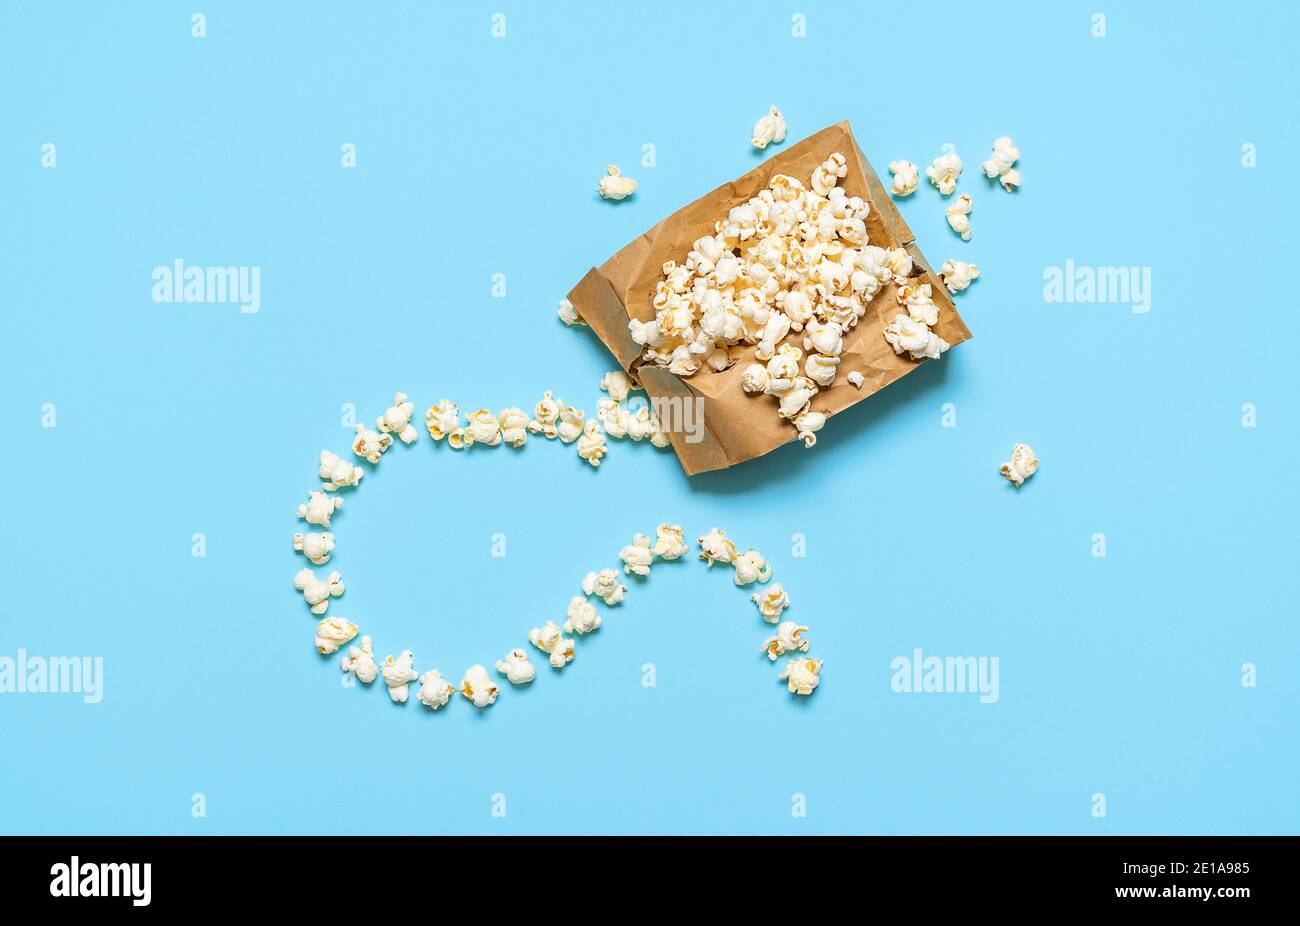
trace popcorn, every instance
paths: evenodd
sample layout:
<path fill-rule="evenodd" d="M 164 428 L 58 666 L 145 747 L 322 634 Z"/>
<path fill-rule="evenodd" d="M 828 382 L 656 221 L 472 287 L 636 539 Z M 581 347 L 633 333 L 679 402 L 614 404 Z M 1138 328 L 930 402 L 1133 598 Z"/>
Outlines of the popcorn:
<path fill-rule="evenodd" d="M 741 376 L 741 385 L 743 390 L 748 393 L 760 393 L 765 391 L 771 379 L 768 369 L 761 363 L 752 363 L 743 370 Z"/>
<path fill-rule="evenodd" d="M 378 669 L 374 659 L 372 640 L 370 636 L 361 636 L 360 647 L 352 646 L 341 660 L 342 671 L 351 675 L 364 684 L 368 685 L 374 681 L 378 673 Z"/>
<path fill-rule="evenodd" d="M 864 375 L 859 371 L 850 371 L 846 377 L 847 381 L 857 389 L 862 389 L 865 381 Z"/>
<path fill-rule="evenodd" d="M 543 628 L 534 628 L 530 630 L 528 636 L 530 643 L 540 650 L 549 654 L 549 663 L 553 669 L 561 669 L 574 659 L 574 644 L 573 640 L 563 637 L 563 631 L 552 622 L 548 620 Z"/>
<path fill-rule="evenodd" d="M 736 585 L 743 586 L 757 582 L 765 583 L 771 578 L 772 570 L 762 554 L 752 549 L 745 553 L 733 557 L 732 562 L 734 573 L 733 579 Z"/>
<path fill-rule="evenodd" d="M 884 251 L 884 266 L 893 282 L 899 285 L 903 285 L 911 274 L 913 269 L 913 261 L 907 250 L 902 247 L 898 247 Z"/>
<path fill-rule="evenodd" d="M 310 491 L 309 496 L 309 502 L 298 505 L 297 512 L 298 517 L 312 524 L 330 528 L 330 519 L 334 512 L 343 506 L 344 502 L 342 498 L 328 495 L 321 491 Z"/>
<path fill-rule="evenodd" d="M 425 420 L 426 426 L 431 436 L 435 441 L 439 441 L 455 432 L 460 431 L 462 426 L 457 405 L 446 399 L 442 399 L 426 411 Z"/>
<path fill-rule="evenodd" d="M 890 324 L 886 326 L 883 332 L 885 338 L 898 355 L 907 350 L 913 359 L 936 359 L 951 346 L 940 337 L 932 332 L 924 323 L 916 321 L 906 315 L 898 314 Z"/>
<path fill-rule="evenodd" d="M 965 290 L 980 274 L 976 264 L 955 260 L 946 260 L 941 267 L 940 275 L 946 287 L 953 295 Z"/>
<path fill-rule="evenodd" d="M 840 357 L 813 353 L 808 356 L 805 365 L 805 372 L 810 380 L 821 386 L 829 386 L 834 380 L 840 361 Z"/>
<path fill-rule="evenodd" d="M 536 671 L 531 663 L 525 650 L 517 648 L 509 651 L 503 659 L 496 662 L 495 667 L 512 685 L 521 685 L 530 683 L 534 680 Z"/>
<path fill-rule="evenodd" d="M 331 572 L 324 581 L 320 580 L 310 568 L 304 568 L 295 575 L 294 587 L 302 593 L 313 614 L 321 615 L 327 611 L 330 597 L 340 597 L 345 589 L 338 571 Z"/>
<path fill-rule="evenodd" d="M 969 195 L 961 194 L 946 211 L 947 221 L 953 231 L 960 235 L 963 240 L 971 240 L 971 230 L 969 220 L 969 215 L 973 207 L 973 201 Z"/>
<path fill-rule="evenodd" d="M 780 583 L 774 583 L 766 589 L 758 592 L 751 596 L 764 620 L 769 623 L 776 623 L 785 609 L 790 605 L 790 598 Z"/>
<path fill-rule="evenodd" d="M 567 326 L 586 326 L 585 321 L 581 318 L 574 305 L 567 298 L 560 300 L 558 305 L 557 314 L 561 322 Z"/>
<path fill-rule="evenodd" d="M 839 179 L 847 176 L 847 162 L 844 156 L 838 152 L 834 152 L 825 161 L 814 170 L 811 179 L 811 185 L 814 191 L 822 196 L 827 196 L 836 185 Z"/>
<path fill-rule="evenodd" d="M 329 491 L 334 491 L 346 487 L 353 487 L 358 486 L 364 475 L 364 470 L 360 467 L 352 464 L 330 451 L 321 451 L 318 472 L 323 481 L 323 488 Z"/>
<path fill-rule="evenodd" d="M 477 707 L 483 709 L 495 703 L 499 690 L 498 686 L 493 683 L 486 669 L 482 665 L 476 664 L 466 670 L 460 684 L 460 692 Z"/>
<path fill-rule="evenodd" d="M 621 407 L 616 400 L 605 398 L 598 401 L 597 418 L 607 437 L 621 439 L 628 436 L 628 430 L 630 414 L 627 410 Z"/>
<path fill-rule="evenodd" d="M 820 680 L 819 676 L 823 665 L 823 660 L 800 658 L 788 660 L 786 667 L 778 675 L 778 679 L 787 681 L 787 687 L 790 692 L 805 696 L 809 695 L 819 686 Z"/>
<path fill-rule="evenodd" d="M 373 431 L 358 423 L 356 427 L 356 434 L 353 441 L 352 448 L 355 455 L 363 458 L 374 464 L 378 464 L 382 455 L 392 445 L 392 437 L 387 434 L 383 434 Z"/>
<path fill-rule="evenodd" d="M 377 427 L 380 432 L 387 434 L 396 434 L 403 443 L 408 445 L 417 439 L 418 431 L 411 423 L 411 419 L 414 412 L 414 404 L 408 401 L 405 394 L 400 392 L 395 395 L 393 406 L 389 407 L 377 421 Z"/>
<path fill-rule="evenodd" d="M 915 192 L 919 183 L 919 175 L 917 165 L 906 160 L 900 160 L 891 161 L 888 166 L 889 171 L 894 175 L 892 180 L 891 191 L 897 197 L 906 197 Z"/>
<path fill-rule="evenodd" d="M 762 150 L 769 144 L 783 142 L 787 134 L 787 123 L 777 106 L 772 105 L 768 113 L 763 116 L 755 123 L 752 135 L 751 143 L 754 148 Z"/>
<path fill-rule="evenodd" d="M 725 536 L 725 532 L 715 527 L 702 537 L 697 538 L 697 543 L 702 548 L 698 558 L 705 560 L 709 568 L 717 562 L 728 564 L 732 562 L 736 554 L 735 545 Z"/>
<path fill-rule="evenodd" d="M 818 393 L 818 389 L 811 379 L 804 377 L 795 377 L 789 388 L 779 395 L 779 402 L 778 413 L 781 418 L 794 419 L 808 409 L 811 399 Z"/>
<path fill-rule="evenodd" d="M 896 294 L 899 303 L 907 308 L 909 315 L 912 319 L 928 326 L 932 326 L 938 323 L 938 308 L 933 301 L 933 293 L 931 284 L 925 283 L 920 285 L 906 284 L 899 287 Z"/>
<path fill-rule="evenodd" d="M 632 544 L 623 547 L 619 554 L 624 563 L 624 571 L 628 574 L 634 574 L 645 577 L 649 575 L 654 556 L 650 538 L 643 534 L 639 533 L 634 535 Z"/>
<path fill-rule="evenodd" d="M 558 436 L 563 443 L 571 443 L 579 438 L 584 433 L 584 422 L 585 414 L 582 410 L 576 409 L 571 406 L 564 406 L 559 413 Z"/>
<path fill-rule="evenodd" d="M 443 678 L 439 670 L 433 669 L 420 676 L 419 681 L 420 686 L 417 692 L 417 698 L 423 705 L 435 711 L 448 704 L 456 690 L 455 686 Z"/>
<path fill-rule="evenodd" d="M 634 193 L 637 187 L 636 181 L 620 174 L 619 168 L 610 164 L 607 168 L 607 176 L 600 178 L 598 190 L 603 199 L 618 201 L 624 199 Z"/>
<path fill-rule="evenodd" d="M 332 616 L 324 619 L 318 623 L 315 633 L 315 649 L 322 655 L 330 655 L 338 652 L 342 645 L 354 638 L 360 629 L 354 624 L 341 617 Z"/>
<path fill-rule="evenodd" d="M 586 424 L 578 441 L 577 450 L 579 457 L 585 460 L 593 467 L 599 466 L 607 451 L 606 438 L 597 420 L 589 420 Z"/>
<path fill-rule="evenodd" d="M 1010 137 L 1002 136 L 995 140 L 991 157 L 980 165 L 988 179 L 999 179 L 1003 187 L 1009 192 L 1014 191 L 1021 184 L 1021 175 L 1013 166 L 1021 155 Z"/>
<path fill-rule="evenodd" d="M 629 375 L 622 370 L 605 372 L 600 383 L 600 389 L 608 393 L 609 398 L 617 402 L 622 402 L 627 399 L 631 390 L 639 388 L 632 381 Z"/>
<path fill-rule="evenodd" d="M 809 649 L 810 641 L 804 636 L 809 628 L 805 626 L 799 625 L 794 621 L 784 621 L 778 626 L 776 635 L 768 638 L 764 641 L 763 648 L 769 660 L 774 662 L 783 654 L 796 652 L 805 652 Z"/>
<path fill-rule="evenodd" d="M 951 195 L 954 191 L 959 176 L 963 168 L 963 161 L 955 152 L 938 155 L 926 171 L 927 177 L 943 196 Z"/>
<path fill-rule="evenodd" d="M 594 605 L 586 598 L 582 596 L 572 596 L 566 612 L 566 619 L 562 627 L 563 631 L 583 635 L 597 630 L 601 625 L 601 619 Z M 623 597 L 620 590 L 612 602 L 606 599 L 607 604 L 617 603 Z"/>
<path fill-rule="evenodd" d="M 614 568 L 607 568 L 596 572 L 589 572 L 582 581 L 582 589 L 584 594 L 589 596 L 594 595 L 603 599 L 607 605 L 611 606 L 620 602 L 623 598 L 627 588 L 619 582 L 619 573 Z"/>
<path fill-rule="evenodd" d="M 652 549 L 653 554 L 666 561 L 673 561 L 678 559 L 687 552 L 687 547 L 681 525 L 665 524 L 658 525 L 656 540 Z"/>
<path fill-rule="evenodd" d="M 511 407 L 501 411 L 498 417 L 502 441 L 517 449 L 526 443 L 529 420 L 524 412 L 516 407 Z"/>
<path fill-rule="evenodd" d="M 1011 459 L 1001 465 L 1000 473 L 1018 488 L 1023 485 L 1024 481 L 1036 473 L 1039 462 L 1031 446 L 1023 443 L 1016 443 L 1013 448 Z"/>
<path fill-rule="evenodd" d="M 561 405 L 552 396 L 552 392 L 546 391 L 542 399 L 534 406 L 534 417 L 528 424 L 528 430 L 534 433 L 541 434 L 548 438 L 555 438 L 558 433 L 557 423 L 561 412 Z"/>
<path fill-rule="evenodd" d="M 801 414 L 794 419 L 794 423 L 797 429 L 797 436 L 804 442 L 806 447 L 810 448 L 814 446 L 817 440 L 815 432 L 819 431 L 824 426 L 828 417 L 825 413 L 808 410 Z"/>
<path fill-rule="evenodd" d="M 380 668 L 380 673 L 387 687 L 391 700 L 395 703 L 405 703 L 408 699 L 409 692 L 408 685 L 418 679 L 418 675 L 413 665 L 413 653 L 406 649 L 396 658 L 391 655 L 387 656 Z"/>
<path fill-rule="evenodd" d="M 316 533 L 295 533 L 293 537 L 293 547 L 295 551 L 302 552 L 309 561 L 316 565 L 324 565 L 329 559 L 335 545 L 333 534 L 328 532 Z"/>
<path fill-rule="evenodd" d="M 496 446 L 501 443 L 500 422 L 496 415 L 486 409 L 481 409 L 467 416 L 467 424 L 464 430 L 464 446 L 468 447 L 478 443 L 488 446 Z"/>

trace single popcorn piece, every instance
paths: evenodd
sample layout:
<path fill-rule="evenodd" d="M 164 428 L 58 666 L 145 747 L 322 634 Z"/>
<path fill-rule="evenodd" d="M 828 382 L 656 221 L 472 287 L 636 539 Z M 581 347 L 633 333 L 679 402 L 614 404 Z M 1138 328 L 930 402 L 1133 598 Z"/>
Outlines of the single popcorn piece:
<path fill-rule="evenodd" d="M 594 468 L 599 466 L 607 451 L 607 445 L 606 436 L 602 431 L 598 420 L 587 421 L 577 445 L 578 456 L 587 462 Z"/>
<path fill-rule="evenodd" d="M 308 560 L 315 565 L 323 565 L 328 562 L 335 545 L 334 534 L 327 532 L 310 532 L 308 533 L 294 533 L 293 538 L 293 547 L 295 551 L 303 553 Z"/>
<path fill-rule="evenodd" d="M 732 561 L 734 572 L 733 578 L 736 586 L 745 586 L 755 582 L 766 583 L 771 578 L 772 572 L 771 567 L 759 551 L 751 549 L 745 553 L 735 556 Z"/>
<path fill-rule="evenodd" d="M 798 438 L 802 440 L 807 448 L 814 447 L 817 441 L 816 432 L 823 428 L 828 417 L 825 413 L 810 410 L 801 414 L 794 419 Z"/>
<path fill-rule="evenodd" d="M 359 629 L 357 625 L 337 616 L 330 616 L 318 623 L 315 633 L 315 648 L 320 655 L 331 655 L 338 652 L 341 647 L 356 636 Z"/>
<path fill-rule="evenodd" d="M 787 133 L 787 124 L 780 110 L 773 104 L 767 113 L 756 122 L 754 126 L 751 141 L 753 147 L 760 150 L 765 149 L 768 144 L 780 143 L 785 140 Z"/>
<path fill-rule="evenodd" d="M 809 695 L 819 686 L 823 660 L 804 658 L 788 659 L 786 667 L 780 672 L 778 678 L 787 682 L 787 687 L 790 692 L 803 696 Z"/>
<path fill-rule="evenodd" d="M 685 541 L 682 526 L 664 523 L 658 526 L 656 539 L 652 551 L 654 555 L 666 561 L 676 561 L 687 552 L 687 545 Z"/>
<path fill-rule="evenodd" d="M 582 589 L 585 595 L 594 595 L 603 599 L 606 604 L 611 606 L 618 603 L 622 600 L 627 589 L 619 581 L 619 572 L 612 568 L 606 568 L 596 572 L 590 572 L 583 578 Z"/>
<path fill-rule="evenodd" d="M 932 332 L 924 323 L 917 321 L 906 315 L 898 314 L 890 324 L 886 326 L 883 332 L 885 338 L 898 355 L 907 351 L 913 359 L 936 359 L 951 346 L 940 337 Z"/>
<path fill-rule="evenodd" d="M 774 583 L 766 589 L 760 591 L 751 596 L 764 620 L 769 623 L 776 623 L 785 609 L 790 606 L 790 598 L 780 583 Z"/>
<path fill-rule="evenodd" d="M 889 171 L 894 175 L 891 184 L 891 191 L 894 196 L 902 198 L 910 195 L 915 192 L 919 184 L 919 173 L 917 165 L 909 161 L 900 159 L 892 162 L 888 165 Z"/>
<path fill-rule="evenodd" d="M 964 240 L 968 241 L 971 237 L 971 230 L 969 220 L 969 215 L 973 207 L 973 201 L 969 195 L 961 194 L 947 209 L 946 213 L 948 224 Z"/>
<path fill-rule="evenodd" d="M 810 642 L 805 635 L 809 628 L 801 625 L 794 621 L 784 621 L 778 626 L 776 635 L 768 638 L 764 642 L 763 648 L 769 660 L 775 662 L 779 657 L 788 653 L 805 652 L 809 649 Z"/>
<path fill-rule="evenodd" d="M 563 443 L 571 443 L 579 438 L 584 433 L 585 419 L 585 412 L 570 406 L 564 406 L 559 413 L 558 436 Z"/>
<path fill-rule="evenodd" d="M 414 410 L 414 403 L 410 402 L 404 393 L 399 392 L 395 395 L 393 404 L 380 417 L 377 422 L 377 429 L 384 434 L 395 434 L 405 444 L 410 444 L 418 438 L 418 431 L 411 423 Z"/>
<path fill-rule="evenodd" d="M 560 300 L 557 311 L 557 315 L 564 325 L 569 326 L 586 326 L 586 322 L 581 318 L 574 305 L 567 298 Z"/>
<path fill-rule="evenodd" d="M 884 251 L 884 266 L 893 282 L 898 285 L 905 284 L 913 271 L 914 263 L 910 255 L 905 248 L 898 247 Z"/>
<path fill-rule="evenodd" d="M 837 184 L 839 179 L 847 176 L 847 160 L 840 152 L 834 152 L 820 165 L 812 172 L 811 183 L 814 191 L 821 196 L 827 196 Z"/>
<path fill-rule="evenodd" d="M 1013 448 L 1011 458 L 1000 466 L 1000 473 L 1018 488 L 1023 485 L 1024 481 L 1036 473 L 1039 462 L 1031 446 L 1023 443 L 1016 443 Z"/>
<path fill-rule="evenodd" d="M 378 464 L 383 453 L 387 451 L 391 445 L 393 438 L 389 435 L 370 430 L 365 425 L 358 423 L 356 427 L 356 434 L 353 441 L 352 448 L 355 455 L 363 458 L 373 464 Z"/>
<path fill-rule="evenodd" d="M 309 496 L 309 501 L 297 507 L 297 516 L 311 524 L 329 528 L 331 515 L 344 505 L 343 499 L 336 496 L 331 496 L 321 491 L 310 491 Z"/>
<path fill-rule="evenodd" d="M 655 554 L 651 547 L 651 539 L 646 535 L 638 533 L 634 535 L 632 544 L 623 547 L 619 554 L 624 564 L 624 573 L 645 576 L 650 575 L 650 569 Z"/>
<path fill-rule="evenodd" d="M 489 410 L 481 409 L 467 416 L 467 424 L 464 431 L 464 444 L 466 448 L 477 443 L 486 446 L 498 446 L 502 441 L 499 418 Z"/>
<path fill-rule="evenodd" d="M 351 675 L 364 684 L 369 685 L 374 681 L 378 674 L 378 668 L 374 659 L 372 640 L 370 636 L 361 636 L 360 647 L 353 645 L 341 659 L 342 671 Z"/>
<path fill-rule="evenodd" d="M 312 613 L 319 615 L 326 613 L 330 597 L 340 597 L 344 592 L 344 585 L 339 572 L 335 571 L 330 573 L 325 580 L 320 580 L 310 568 L 304 568 L 295 575 L 294 587 L 301 592 Z"/>
<path fill-rule="evenodd" d="M 346 487 L 354 487 L 358 485 L 364 476 L 364 470 L 359 466 L 352 464 L 330 451 L 322 450 L 319 459 L 318 474 L 323 481 L 323 488 L 328 491 L 334 491 Z"/>
<path fill-rule="evenodd" d="M 618 167 L 610 164 L 607 168 L 607 176 L 602 177 L 599 182 L 598 190 L 602 198 L 615 201 L 623 200 L 634 193 L 637 188 L 636 180 L 621 175 Z"/>
<path fill-rule="evenodd" d="M 557 425 L 561 410 L 561 403 L 554 399 L 551 391 L 546 391 L 542 399 L 534 407 L 534 417 L 527 425 L 529 431 L 536 434 L 541 434 L 548 438 L 555 438 L 558 433 Z"/>
<path fill-rule="evenodd" d="M 725 532 L 715 527 L 705 535 L 697 538 L 697 543 L 702 548 L 698 558 L 706 561 L 707 566 L 711 567 L 716 563 L 730 564 L 736 555 L 736 549 L 733 543 L 725 537 Z"/>
<path fill-rule="evenodd" d="M 390 655 L 385 658 L 380 668 L 380 673 L 387 687 L 391 700 L 395 703 L 407 703 L 409 692 L 408 684 L 417 681 L 419 676 L 413 665 L 413 653 L 406 649 L 396 658 Z"/>
<path fill-rule="evenodd" d="M 946 287 L 953 295 L 965 290 L 980 274 L 976 264 L 955 260 L 946 260 L 941 267 L 940 275 Z"/>
<path fill-rule="evenodd" d="M 865 381 L 864 376 L 860 371 L 850 371 L 846 377 L 847 381 L 856 388 L 860 390 L 863 386 Z"/>
<path fill-rule="evenodd" d="M 446 399 L 442 399 L 426 411 L 425 420 L 427 430 L 435 441 L 439 441 L 455 432 L 461 431 L 462 426 L 457 405 Z"/>
<path fill-rule="evenodd" d="M 608 394 L 610 399 L 616 402 L 622 402 L 627 399 L 631 391 L 638 388 L 627 373 L 621 371 L 610 371 L 605 373 L 600 383 L 600 389 Z"/>
<path fill-rule="evenodd" d="M 548 654 L 550 666 L 554 669 L 561 669 L 574 659 L 574 641 L 563 636 L 563 631 L 552 622 L 548 620 L 542 628 L 534 628 L 528 633 L 529 642 L 538 649 Z"/>
<path fill-rule="evenodd" d="M 741 373 L 741 385 L 744 392 L 751 393 L 764 393 L 772 378 L 765 365 L 758 363 L 749 364 Z"/>
<path fill-rule="evenodd" d="M 926 170 L 926 175 L 943 196 L 951 195 L 955 190 L 956 183 L 963 168 L 962 159 L 954 152 L 939 155 Z"/>
<path fill-rule="evenodd" d="M 933 301 L 933 291 L 930 283 L 919 284 L 905 284 L 899 287 L 896 293 L 896 297 L 899 303 L 907 309 L 909 315 L 912 319 L 928 326 L 932 326 L 938 323 L 938 307 Z"/>
<path fill-rule="evenodd" d="M 465 674 L 461 681 L 460 690 L 463 696 L 472 702 L 476 708 L 484 709 L 494 704 L 500 689 L 492 680 L 484 666 L 476 664 L 466 670 Z"/>
<path fill-rule="evenodd" d="M 1020 186 L 1021 174 L 1013 167 L 1020 155 L 1011 138 L 1003 136 L 996 139 L 993 145 L 993 152 L 989 159 L 983 162 L 981 166 L 988 179 L 999 179 L 1004 189 L 1011 192 Z"/>
<path fill-rule="evenodd" d="M 426 672 L 418 679 L 420 686 L 417 692 L 417 698 L 425 706 L 435 711 L 448 704 L 456 689 L 454 685 L 442 677 L 439 670 L 434 669 Z"/>
<path fill-rule="evenodd" d="M 510 407 L 501 411 L 498 417 L 500 426 L 501 438 L 505 443 L 514 448 L 522 447 L 526 443 L 529 419 L 523 411 L 516 407 Z"/>
<path fill-rule="evenodd" d="M 585 596 L 572 596 L 566 612 L 566 619 L 562 628 L 566 632 L 582 635 L 595 631 L 601 626 L 601 618 L 595 607 Z M 613 603 L 621 599 L 623 593 L 619 592 Z M 612 603 L 606 598 L 607 604 Z"/>
<path fill-rule="evenodd" d="M 608 398 L 603 398 L 598 401 L 597 413 L 596 417 L 607 437 L 618 439 L 627 438 L 630 421 L 630 413 L 615 400 Z"/>
<path fill-rule="evenodd" d="M 535 668 L 529 660 L 527 652 L 519 647 L 509 651 L 503 659 L 496 662 L 495 667 L 497 671 L 506 676 L 507 680 L 514 685 L 522 685 L 530 683 L 534 680 L 536 672 Z"/>

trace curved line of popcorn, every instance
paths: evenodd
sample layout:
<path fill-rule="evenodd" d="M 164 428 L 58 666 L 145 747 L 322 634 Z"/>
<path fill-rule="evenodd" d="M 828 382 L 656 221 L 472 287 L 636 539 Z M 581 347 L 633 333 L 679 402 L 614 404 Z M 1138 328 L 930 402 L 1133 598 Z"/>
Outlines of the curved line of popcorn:
<path fill-rule="evenodd" d="M 610 397 L 602 400 L 600 419 L 583 421 L 585 414 L 554 399 L 549 392 L 536 404 L 532 420 L 516 407 L 496 415 L 482 409 L 461 422 L 457 406 L 445 399 L 427 409 L 424 423 L 432 438 L 460 451 L 473 446 L 523 446 L 529 432 L 577 444 L 580 457 L 597 467 L 606 447 L 600 424 L 638 440 L 648 437 L 655 446 L 667 446 L 667 437 L 650 412 L 649 420 L 627 413 L 619 404 L 633 387 L 625 373 L 609 373 L 600 384 Z M 433 711 L 448 705 L 457 691 L 479 709 L 494 705 L 502 688 L 483 664 L 470 666 L 456 686 L 437 669 L 419 673 L 410 649 L 377 661 L 369 634 L 350 647 L 360 628 L 340 615 L 325 616 L 331 600 L 344 594 L 345 586 L 338 570 L 322 578 L 309 566 L 296 574 L 294 583 L 312 614 L 323 617 L 315 629 L 315 649 L 325 657 L 348 647 L 340 662 L 341 670 L 367 686 L 381 677 L 393 703 L 406 703 L 412 683 L 418 683 L 417 700 Z M 600 629 L 603 620 L 591 598 L 598 598 L 609 608 L 621 603 L 628 589 L 616 568 L 602 568 L 583 577 L 580 594 L 570 598 L 562 625 L 550 620 L 528 632 L 527 640 L 557 672 L 574 660 L 576 639 Z M 299 518 L 325 531 L 294 533 L 293 545 L 314 567 L 327 564 L 336 546 L 330 518 L 345 502 L 337 492 L 360 485 L 366 470 L 328 450 L 321 452 L 318 471 L 323 486 L 296 509 Z M 772 663 L 783 655 L 791 655 L 778 677 L 793 694 L 807 696 L 819 686 L 822 660 L 801 656 L 809 650 L 808 627 L 784 620 L 762 646 Z M 393 446 L 394 437 L 409 445 L 418 439 L 418 430 L 412 423 L 414 404 L 400 392 L 372 429 L 358 423 L 352 446 L 353 455 L 376 466 Z M 625 575 L 649 576 L 653 563 L 679 560 L 689 550 L 680 524 L 659 524 L 654 539 L 639 533 L 619 553 Z M 710 567 L 718 563 L 731 565 L 736 586 L 769 583 L 773 569 L 756 549 L 742 552 L 716 527 L 698 539 L 699 557 Z M 513 648 L 492 666 L 512 687 L 530 684 L 537 675 L 526 648 Z M 751 595 L 763 620 L 775 625 L 791 601 L 779 582 Z"/>

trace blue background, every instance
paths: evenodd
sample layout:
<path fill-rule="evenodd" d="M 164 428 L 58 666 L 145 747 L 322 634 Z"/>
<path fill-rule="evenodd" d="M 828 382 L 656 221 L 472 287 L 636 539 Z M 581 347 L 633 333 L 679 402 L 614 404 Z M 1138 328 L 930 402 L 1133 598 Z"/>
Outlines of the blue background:
<path fill-rule="evenodd" d="M 1294 603 L 1297 316 L 1284 299 L 1294 257 L 1295 5 L 1202 7 L 1106 2 L 1107 37 L 1091 37 L 1092 4 L 843 6 L 797 4 L 479 5 L 205 4 L 207 38 L 190 37 L 190 6 L 4 3 L 0 25 L 0 426 L 7 457 L 0 545 L 0 655 L 103 655 L 104 701 L 54 694 L 0 695 L 0 832 L 285 832 L 1296 833 L 1300 635 Z M 585 571 L 612 564 L 632 533 L 679 521 L 692 538 L 715 524 L 769 556 L 826 666 L 821 690 L 805 701 L 788 695 L 758 650 L 768 628 L 726 573 L 691 562 L 656 566 L 561 674 L 547 670 L 482 715 L 461 698 L 441 712 L 390 704 L 382 686 L 342 688 L 337 659 L 312 652 L 312 621 L 290 581 L 303 562 L 289 547 L 320 449 L 346 450 L 345 402 L 371 423 L 401 388 L 423 409 L 445 395 L 465 408 L 531 406 L 545 389 L 593 411 L 608 358 L 591 331 L 560 326 L 554 305 L 585 272 L 669 212 L 756 164 L 748 131 L 771 102 L 785 110 L 792 142 L 845 118 L 878 171 L 900 156 L 924 166 L 950 141 L 967 161 L 959 189 L 975 196 L 970 244 L 948 231 L 940 197 L 928 184 L 900 205 L 929 260 L 974 259 L 984 276 L 957 300 L 975 339 L 829 423 L 814 451 L 793 445 L 733 470 L 686 480 L 672 454 L 617 441 L 597 472 L 556 442 L 455 455 L 427 439 L 393 450 L 353 495 L 334 526 L 347 594 L 330 607 L 374 636 L 378 656 L 408 648 L 455 680 L 471 662 L 489 664 L 564 607 Z M 262 267 L 262 309 L 153 303 L 151 270 L 174 261 Z M 999 656 L 1001 699 L 891 693 L 889 661 L 918 647 L 928 654 Z M 1152 268 L 1152 308 L 1044 302 L 1043 269 L 1074 262 Z M 1014 197 L 986 184 L 977 167 L 1001 133 L 1021 146 L 1024 189 Z M 1033 443 L 1043 468 L 1019 493 L 996 473 L 1014 440 Z M 641 181 L 635 198 L 614 206 L 592 192 L 607 162 Z M 807 38 L 790 37 L 794 10 L 807 14 Z M 1241 686 L 1242 663 L 1258 666 L 1258 688 Z M 57 404 L 57 428 L 41 428 L 42 404 Z M 57 144 L 57 168 L 39 166 L 45 142 Z M 191 557 L 192 533 L 206 534 L 207 558 Z M 489 35 L 495 11 L 507 14 L 506 38 Z M 1108 557 L 1090 556 L 1093 533 L 1106 534 Z M 506 534 L 508 557 L 489 556 L 495 532 Z M 359 166 L 340 167 L 340 145 L 351 142 Z M 941 427 L 943 403 L 956 404 L 958 427 Z M 1258 428 L 1241 427 L 1246 402 L 1258 406 Z M 507 275 L 507 298 L 489 295 L 496 272 Z M 1257 145 L 1258 167 L 1241 166 L 1244 143 Z"/>

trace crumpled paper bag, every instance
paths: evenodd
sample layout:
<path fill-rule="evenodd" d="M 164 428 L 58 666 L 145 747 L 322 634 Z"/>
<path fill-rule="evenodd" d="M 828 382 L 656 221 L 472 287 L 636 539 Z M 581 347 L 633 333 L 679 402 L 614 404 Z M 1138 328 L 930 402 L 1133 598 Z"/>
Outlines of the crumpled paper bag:
<path fill-rule="evenodd" d="M 630 339 L 629 319 L 653 320 L 652 300 L 665 260 L 683 261 L 697 238 L 714 232 L 714 223 L 764 189 L 774 174 L 789 174 L 807 185 L 813 169 L 836 150 L 846 156 L 849 174 L 838 183 L 848 193 L 869 200 L 871 208 L 867 222 L 869 243 L 886 248 L 905 247 L 914 262 L 913 281 L 930 282 L 940 315 L 935 331 L 953 347 L 972 337 L 941 281 L 926 262 L 888 192 L 858 146 L 846 121 L 819 131 L 667 217 L 586 275 L 567 296 L 619 363 L 643 386 L 652 402 L 702 398 L 703 428 L 696 428 L 697 442 L 682 429 L 669 429 L 669 439 L 687 475 L 725 468 L 765 454 L 797 437 L 793 424 L 778 417 L 773 397 L 744 393 L 740 386 L 741 372 L 753 360 L 752 352 L 723 373 L 704 369 L 685 379 L 655 365 L 640 365 L 641 347 Z M 844 336 L 843 358 L 834 384 L 815 395 L 811 408 L 832 415 L 878 392 L 926 362 L 895 354 L 881 331 L 902 309 L 896 298 L 896 287 L 892 282 L 879 290 L 859 323 Z M 846 373 L 857 370 L 866 379 L 861 390 L 847 382 Z M 935 222 L 943 221 L 942 204 L 935 204 Z M 792 332 L 788 339 L 802 347 L 802 335 Z M 825 429 L 836 427 L 832 416 Z"/>

